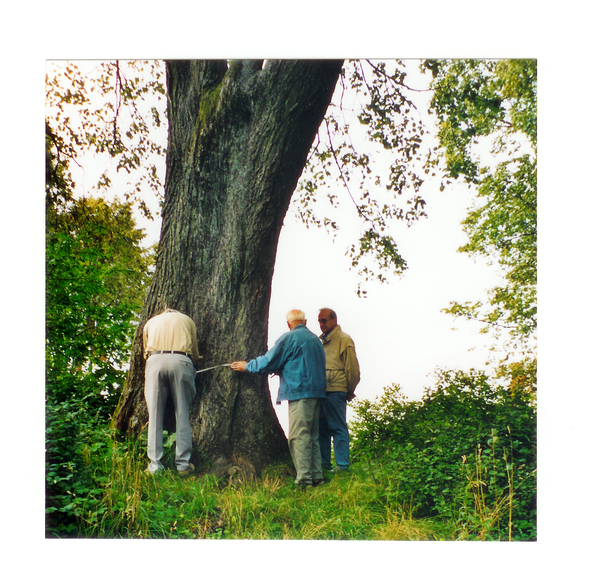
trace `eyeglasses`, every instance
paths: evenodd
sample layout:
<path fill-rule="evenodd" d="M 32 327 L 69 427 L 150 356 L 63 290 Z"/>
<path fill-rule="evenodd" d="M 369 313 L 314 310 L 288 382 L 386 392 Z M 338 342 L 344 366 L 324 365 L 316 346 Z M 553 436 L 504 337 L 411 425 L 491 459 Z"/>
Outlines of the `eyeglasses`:
<path fill-rule="evenodd" d="M 322 324 L 327 322 L 328 321 L 333 319 L 318 319 L 318 322 Z"/>

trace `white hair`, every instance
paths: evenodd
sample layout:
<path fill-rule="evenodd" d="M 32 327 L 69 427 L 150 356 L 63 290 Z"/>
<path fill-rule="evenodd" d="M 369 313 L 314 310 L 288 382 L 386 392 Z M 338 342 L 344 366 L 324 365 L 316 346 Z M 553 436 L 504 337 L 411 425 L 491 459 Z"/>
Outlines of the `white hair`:
<path fill-rule="evenodd" d="M 298 321 L 305 321 L 306 319 L 305 313 L 303 311 L 296 309 L 291 309 L 286 315 L 286 320 L 289 324 L 290 323 Z"/>

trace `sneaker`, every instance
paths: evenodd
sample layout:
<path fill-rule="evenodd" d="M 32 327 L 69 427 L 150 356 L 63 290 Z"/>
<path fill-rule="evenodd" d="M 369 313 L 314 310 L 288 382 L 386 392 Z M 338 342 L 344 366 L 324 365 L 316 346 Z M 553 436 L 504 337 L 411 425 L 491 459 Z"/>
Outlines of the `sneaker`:
<path fill-rule="evenodd" d="M 335 474 L 349 471 L 349 467 L 343 467 L 337 466 L 333 471 Z"/>
<path fill-rule="evenodd" d="M 317 487 L 325 483 L 325 479 L 323 478 L 319 478 L 321 479 L 313 480 L 312 485 L 312 487 Z"/>

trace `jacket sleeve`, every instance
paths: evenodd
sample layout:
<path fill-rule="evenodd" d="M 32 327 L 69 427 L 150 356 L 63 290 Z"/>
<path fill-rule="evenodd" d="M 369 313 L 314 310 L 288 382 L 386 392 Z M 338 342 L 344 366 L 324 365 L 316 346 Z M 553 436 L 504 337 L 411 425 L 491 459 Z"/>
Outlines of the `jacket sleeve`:
<path fill-rule="evenodd" d="M 348 394 L 353 394 L 356 387 L 360 380 L 360 369 L 355 350 L 355 349 L 350 339 L 349 342 L 342 351 L 340 356 L 345 365 L 345 373 L 348 386 Z"/>
<path fill-rule="evenodd" d="M 285 363 L 285 348 L 284 335 L 278 339 L 273 347 L 263 355 L 247 362 L 246 367 L 247 372 L 255 374 L 265 374 L 278 373 Z"/>

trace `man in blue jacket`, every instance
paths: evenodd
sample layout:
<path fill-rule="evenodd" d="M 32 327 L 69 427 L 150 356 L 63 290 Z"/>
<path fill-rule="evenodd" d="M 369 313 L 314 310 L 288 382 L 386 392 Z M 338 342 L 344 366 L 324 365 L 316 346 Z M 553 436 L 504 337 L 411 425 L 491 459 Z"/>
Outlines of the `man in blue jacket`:
<path fill-rule="evenodd" d="M 242 361 L 233 362 L 230 367 L 235 371 L 259 374 L 267 374 L 274 373 L 280 376 L 280 386 L 277 398 L 277 404 L 286 399 L 289 404 L 289 422 L 288 443 L 297 475 L 295 482 L 302 488 L 313 487 L 324 482 L 319 444 L 319 411 L 320 403 L 326 396 L 325 354 L 320 339 L 307 328 L 305 314 L 298 310 L 292 310 L 285 316 L 289 331 L 282 335 L 267 353 L 248 362 Z"/>

